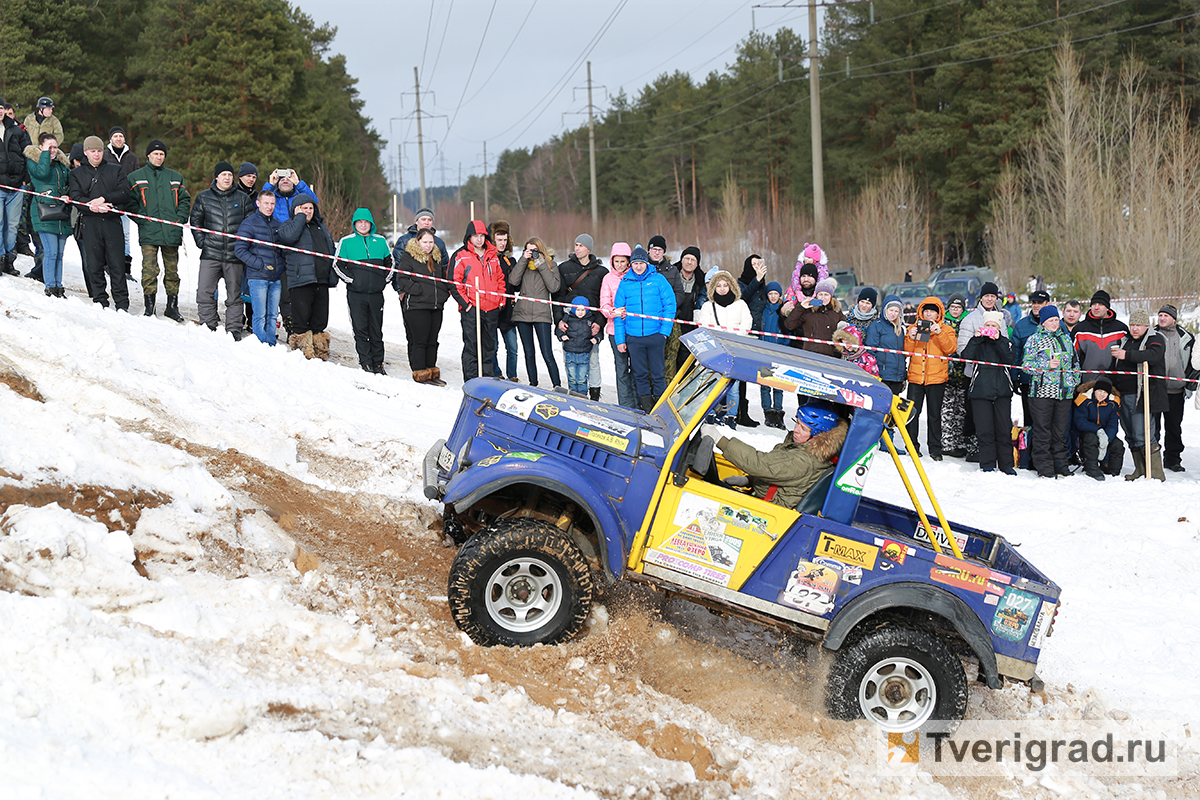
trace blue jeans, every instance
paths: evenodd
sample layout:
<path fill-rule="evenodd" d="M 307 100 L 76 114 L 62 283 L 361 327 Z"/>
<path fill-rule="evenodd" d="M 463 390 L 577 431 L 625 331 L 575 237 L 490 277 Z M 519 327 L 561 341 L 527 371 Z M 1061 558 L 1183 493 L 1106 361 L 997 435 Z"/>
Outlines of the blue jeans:
<path fill-rule="evenodd" d="M 499 346 L 493 358 L 493 376 L 500 377 L 517 378 L 518 333 L 514 326 L 506 331 L 498 330 L 498 339 L 503 341 L 506 354 L 506 371 L 501 371 L 498 358 Z"/>
<path fill-rule="evenodd" d="M 561 386 L 561 378 L 553 350 L 551 333 L 552 323 L 546 322 L 531 323 L 527 322 L 517 322 L 517 329 L 520 336 L 521 346 L 525 353 L 526 367 L 530 385 L 538 386 L 538 376 L 536 356 L 533 345 L 533 337 L 536 332 L 539 348 L 548 370 L 552 386 Z"/>
<path fill-rule="evenodd" d="M 42 266 L 43 272 L 43 284 L 49 288 L 62 287 L 63 253 L 68 236 L 42 232 L 40 236 L 44 253 Z"/>
<path fill-rule="evenodd" d="M 765 411 L 770 410 L 783 410 L 783 390 L 766 386 L 761 386 L 760 389 L 762 409 Z"/>
<path fill-rule="evenodd" d="M 631 369 L 630 358 L 628 352 L 623 353 L 618 350 L 615 338 L 610 335 L 609 340 L 614 354 L 618 400 L 619 405 L 627 408 L 638 409 L 638 398 L 635 383 Z"/>
<path fill-rule="evenodd" d="M 716 407 L 716 415 L 718 420 L 723 420 L 727 414 L 736 417 L 738 406 L 740 399 L 740 386 L 739 382 L 735 380 L 730 383 L 725 395 L 725 402 Z"/>
<path fill-rule="evenodd" d="M 1120 422 L 1126 437 L 1126 442 L 1130 449 L 1141 450 L 1145 447 L 1145 418 L 1143 406 L 1136 402 L 1136 395 L 1130 392 L 1130 402 L 1126 403 L 1126 397 L 1122 396 L 1119 408 Z M 1158 423 L 1161 414 L 1152 416 L 1151 425 L 1151 444 L 1157 443 L 1159 438 Z"/>
<path fill-rule="evenodd" d="M 0 190 L 0 235 L 2 239 L 0 253 L 5 254 L 13 252 L 16 248 L 17 233 L 23 209 L 24 195 L 18 191 L 12 191 Z"/>
<path fill-rule="evenodd" d="M 277 338 L 276 329 L 276 319 L 278 312 L 282 286 L 279 281 L 270 281 L 259 279 L 252 279 L 247 281 L 253 309 L 253 318 L 252 325 L 255 336 L 261 341 L 271 346 L 275 346 Z"/>
<path fill-rule="evenodd" d="M 580 353 L 564 352 L 569 391 L 583 395 L 587 395 L 590 360 L 590 352 Z"/>

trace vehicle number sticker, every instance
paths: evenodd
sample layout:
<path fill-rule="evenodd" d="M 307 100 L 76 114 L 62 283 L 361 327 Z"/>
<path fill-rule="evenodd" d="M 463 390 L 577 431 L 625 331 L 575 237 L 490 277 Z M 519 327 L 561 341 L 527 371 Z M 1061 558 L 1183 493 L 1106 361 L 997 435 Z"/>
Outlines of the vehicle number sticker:
<path fill-rule="evenodd" d="M 528 420 L 536 405 L 547 399 L 546 397 L 526 389 L 510 389 L 502 394 L 496 405 L 497 410 L 524 420 Z"/>
<path fill-rule="evenodd" d="M 454 463 L 454 455 L 447 446 L 443 445 L 439 454 L 437 462 L 438 465 L 441 470 L 449 472 L 452 468 Z"/>
<path fill-rule="evenodd" d="M 782 604 L 817 615 L 824 615 L 833 609 L 836 595 L 841 579 L 840 573 L 836 569 L 808 561 L 800 561 L 794 571 L 790 574 L 787 584 L 778 597 L 778 601 Z"/>
<path fill-rule="evenodd" d="M 992 622 L 992 630 L 996 635 L 1013 642 L 1022 641 L 1029 628 L 1039 600 L 1036 596 L 1010 586 L 1000 600 Z"/>

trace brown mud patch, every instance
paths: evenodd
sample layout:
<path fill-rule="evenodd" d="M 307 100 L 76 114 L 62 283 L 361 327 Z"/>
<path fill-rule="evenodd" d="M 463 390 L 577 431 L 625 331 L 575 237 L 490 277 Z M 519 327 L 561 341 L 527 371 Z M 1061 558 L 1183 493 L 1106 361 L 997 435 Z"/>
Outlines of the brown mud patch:
<path fill-rule="evenodd" d="M 0 515 L 13 505 L 24 505 L 37 508 L 56 503 L 61 507 L 103 524 L 111 531 L 121 530 L 127 532 L 133 532 L 143 510 L 169 504 L 170 498 L 162 494 L 139 490 L 132 491 L 92 485 L 64 485 L 48 483 L 40 483 L 30 487 L 9 485 L 0 486 Z"/>

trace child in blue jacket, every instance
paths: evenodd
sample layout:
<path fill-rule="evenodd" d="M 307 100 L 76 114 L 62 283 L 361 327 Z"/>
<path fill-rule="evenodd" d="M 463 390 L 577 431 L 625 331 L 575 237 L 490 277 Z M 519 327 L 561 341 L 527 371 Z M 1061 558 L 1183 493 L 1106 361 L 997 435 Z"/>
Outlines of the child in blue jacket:
<path fill-rule="evenodd" d="M 1086 391 L 1086 385 L 1079 387 L 1085 390 L 1076 397 L 1071 421 L 1078 435 L 1080 456 L 1085 474 L 1097 480 L 1104 481 L 1105 474 L 1100 465 L 1109 454 L 1110 445 L 1116 440 L 1119 420 L 1119 397 L 1113 390 L 1111 381 L 1105 376 L 1101 376 L 1095 382 L 1090 391 Z M 1117 474 L 1110 469 L 1110 473 Z"/>
<path fill-rule="evenodd" d="M 788 347 L 790 340 L 781 336 L 769 335 L 781 333 L 779 312 L 783 301 L 781 284 L 772 280 L 766 287 L 766 301 L 756 327 L 762 332 L 760 338 L 765 342 Z M 783 392 L 781 389 L 764 386 L 760 386 L 761 400 L 766 426 L 784 430 Z"/>

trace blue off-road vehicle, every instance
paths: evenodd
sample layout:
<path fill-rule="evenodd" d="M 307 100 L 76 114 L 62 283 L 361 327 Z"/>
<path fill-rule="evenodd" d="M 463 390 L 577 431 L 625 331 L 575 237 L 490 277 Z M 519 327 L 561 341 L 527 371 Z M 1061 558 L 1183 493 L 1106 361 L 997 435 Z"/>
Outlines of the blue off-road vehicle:
<path fill-rule="evenodd" d="M 889 731 L 907 731 L 960 721 L 968 704 L 964 659 L 978 664 L 978 679 L 994 690 L 1008 680 L 1039 687 L 1034 668 L 1058 607 L 1060 589 L 1001 536 L 947 520 L 930 491 L 918 458 L 912 461 L 933 511 L 926 515 L 890 436 L 897 431 L 914 454 L 904 429 L 909 406 L 879 381 L 847 362 L 703 328 L 681 338 L 693 355 L 649 414 L 486 378 L 469 381 L 453 431 L 430 450 L 425 459 L 425 494 L 445 503 L 444 530 L 461 545 L 450 571 L 448 597 L 455 623 L 480 645 L 526 645 L 561 642 L 579 632 L 590 612 L 596 571 L 608 581 L 633 579 L 724 612 L 782 628 L 835 652 L 826 689 L 828 713 L 841 719 L 867 718 Z M 700 434 L 701 423 L 736 379 L 831 403 L 850 424 L 843 449 L 795 509 L 753 497 L 746 476 L 714 451 L 713 439 Z M 905 481 L 913 507 L 908 508 L 863 497 L 864 485 L 882 439 Z"/>

